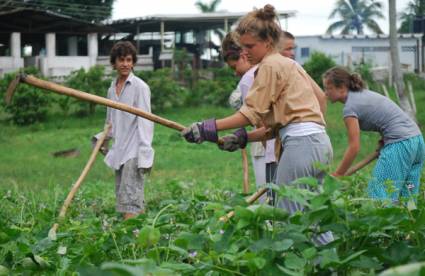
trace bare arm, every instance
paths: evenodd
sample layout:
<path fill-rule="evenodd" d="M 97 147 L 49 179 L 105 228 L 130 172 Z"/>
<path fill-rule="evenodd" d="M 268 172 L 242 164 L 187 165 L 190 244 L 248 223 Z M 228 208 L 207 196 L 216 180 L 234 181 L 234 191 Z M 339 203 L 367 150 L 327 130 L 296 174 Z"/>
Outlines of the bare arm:
<path fill-rule="evenodd" d="M 270 135 L 270 129 L 266 129 L 266 127 L 261 127 L 249 132 L 248 133 L 248 141 L 250 142 L 263 141 L 268 139 Z"/>
<path fill-rule="evenodd" d="M 239 112 L 236 112 L 236 113 L 232 115 L 225 118 L 216 120 L 216 125 L 217 131 L 237 128 L 244 127 L 250 124 L 249 120 L 243 115 Z"/>
<path fill-rule="evenodd" d="M 360 129 L 358 119 L 354 117 L 346 117 L 344 120 L 347 129 L 348 139 L 349 145 L 345 152 L 343 159 L 340 163 L 337 169 L 333 174 L 335 176 L 343 176 L 347 171 L 353 162 L 360 149 Z"/>

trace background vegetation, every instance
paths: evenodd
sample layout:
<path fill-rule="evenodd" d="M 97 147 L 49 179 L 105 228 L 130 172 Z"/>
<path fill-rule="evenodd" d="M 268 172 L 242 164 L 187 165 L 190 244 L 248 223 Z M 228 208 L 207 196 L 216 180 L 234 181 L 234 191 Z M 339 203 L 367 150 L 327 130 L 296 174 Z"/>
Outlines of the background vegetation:
<path fill-rule="evenodd" d="M 212 144 L 193 145 L 185 142 L 176 131 L 156 125 L 153 145 L 156 154 L 154 167 L 146 185 L 147 214 L 123 223 L 114 209 L 114 173 L 104 165 L 100 156 L 71 206 L 66 220 L 61 223 L 56 241 L 46 237 L 71 186 L 80 173 L 91 151 L 90 137 L 102 129 L 105 115 L 105 107 L 97 106 L 91 116 L 88 107 L 73 101 L 63 103 L 64 98 L 42 91 L 27 93 L 30 88 L 22 85 L 15 96 L 32 97 L 45 97 L 50 104 L 43 120 L 24 126 L 14 124 L 14 114 L 4 108 L 0 109 L 0 158 L 0 275 L 9 273 L 27 275 L 100 275 L 177 275 L 303 275 L 307 274 L 372 275 L 394 266 L 425 261 L 423 247 L 425 240 L 425 210 L 422 190 L 415 209 L 410 205 L 392 206 L 385 208 L 365 198 L 365 190 L 372 165 L 352 177 L 336 181 L 328 177 L 320 194 L 288 188 L 277 190 L 281 194 L 309 206 L 306 214 L 289 216 L 281 210 L 259 205 L 245 206 L 242 193 L 242 165 L 240 152 L 230 153 L 220 151 Z M 226 70 L 210 71 L 203 80 L 183 86 L 171 71 L 163 70 L 154 72 L 135 72 L 151 85 L 154 113 L 185 125 L 205 118 L 226 116 L 234 112 L 224 103 L 234 86 L 235 77 Z M 328 170 L 332 170 L 341 158 L 346 145 L 346 136 L 341 115 L 341 104 L 328 106 L 327 123 L 335 154 L 334 162 Z M 324 247 L 316 247 L 310 239 L 318 233 L 329 230 L 335 234 L 336 242 Z M 362 151 L 357 161 L 376 148 L 378 136 L 362 133 Z M 414 87 L 418 107 L 425 104 L 424 84 L 422 79 L 409 75 Z M 52 152 L 72 148 L 79 149 L 80 156 L 66 158 L 54 158 Z M 94 71 L 75 73 L 81 76 L 73 82 L 77 88 L 88 89 L 85 82 Z M 234 208 L 237 216 L 228 223 L 219 222 L 219 217 Z M 111 80 L 106 76 L 92 87 L 104 87 Z M 425 121 L 425 113 L 418 108 L 418 120 L 421 126 Z M 253 175 L 250 171 L 251 191 L 255 191 Z M 367 65 L 359 71 L 369 75 Z M 0 91 L 4 91 L 6 80 L 2 80 Z M 315 181 L 307 178 L 306 183 L 315 186 Z M 394 91 L 390 90 L 391 97 L 395 99 Z M 421 264 L 413 268 L 419 271 Z"/>

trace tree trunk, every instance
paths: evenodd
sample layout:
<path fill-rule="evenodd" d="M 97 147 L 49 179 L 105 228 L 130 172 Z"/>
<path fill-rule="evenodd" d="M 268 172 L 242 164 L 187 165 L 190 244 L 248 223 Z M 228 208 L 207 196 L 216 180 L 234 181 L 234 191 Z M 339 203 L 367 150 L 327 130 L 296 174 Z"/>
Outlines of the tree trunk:
<path fill-rule="evenodd" d="M 410 104 L 407 96 L 405 92 L 403 77 L 401 70 L 399 55 L 398 46 L 397 34 L 396 21 L 396 0 L 389 0 L 389 22 L 390 44 L 391 60 L 392 65 L 391 72 L 397 89 L 396 89 L 399 96 L 400 102 L 399 101 L 400 106 L 412 119 L 416 121 L 416 118 L 413 110 Z"/>

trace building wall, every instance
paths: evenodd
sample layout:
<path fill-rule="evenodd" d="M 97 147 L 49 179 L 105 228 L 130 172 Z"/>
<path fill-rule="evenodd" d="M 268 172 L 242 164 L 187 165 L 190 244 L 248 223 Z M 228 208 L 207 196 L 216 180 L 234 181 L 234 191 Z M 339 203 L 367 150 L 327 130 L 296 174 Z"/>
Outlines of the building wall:
<path fill-rule="evenodd" d="M 296 38 L 296 60 L 302 64 L 306 62 L 314 51 L 320 51 L 332 57 L 336 63 L 340 65 L 349 66 L 363 62 L 369 63 L 376 67 L 388 67 L 391 63 L 390 57 L 389 42 L 389 38 L 328 38 L 320 36 L 301 36 Z M 412 71 L 423 69 L 418 67 L 419 59 L 417 51 L 420 38 L 413 37 L 409 38 L 398 38 L 400 61 L 405 70 Z"/>

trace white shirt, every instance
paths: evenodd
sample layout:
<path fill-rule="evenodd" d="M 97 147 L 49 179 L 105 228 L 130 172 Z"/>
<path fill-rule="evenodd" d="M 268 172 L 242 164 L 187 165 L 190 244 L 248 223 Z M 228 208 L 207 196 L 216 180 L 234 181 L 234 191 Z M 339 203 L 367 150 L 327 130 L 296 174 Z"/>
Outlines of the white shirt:
<path fill-rule="evenodd" d="M 266 147 L 265 149 L 261 142 L 255 142 L 251 143 L 251 154 L 256 157 L 264 156 L 265 160 L 265 163 L 271 163 L 276 161 L 274 150 L 275 148 L 274 143 L 275 145 L 275 139 L 271 139 L 266 141 Z M 244 74 L 239 82 L 238 86 L 242 95 L 242 99 L 244 103 L 244 101 L 254 81 L 255 76 L 255 72 L 258 68 L 258 64 L 250 69 Z"/>
<path fill-rule="evenodd" d="M 106 123 L 112 123 L 112 128 L 109 137 L 114 139 L 114 143 L 105 158 L 105 163 L 110 167 L 117 170 L 126 162 L 133 158 L 138 158 L 138 168 L 148 168 L 152 167 L 154 156 L 154 151 L 151 145 L 153 139 L 154 123 L 148 120 L 130 113 L 108 107 Z M 126 104 L 143 110 L 147 112 L 151 112 L 150 98 L 151 94 L 149 86 L 138 77 L 131 73 L 128 77 L 119 96 L 116 93 L 116 80 L 113 81 L 108 91 L 108 98 L 112 100 Z"/>

